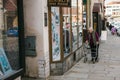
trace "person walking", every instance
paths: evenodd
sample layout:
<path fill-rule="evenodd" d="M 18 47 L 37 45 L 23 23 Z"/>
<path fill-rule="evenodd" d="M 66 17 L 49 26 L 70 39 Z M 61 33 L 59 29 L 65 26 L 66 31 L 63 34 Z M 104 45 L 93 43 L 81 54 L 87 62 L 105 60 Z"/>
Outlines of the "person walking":
<path fill-rule="evenodd" d="M 90 45 L 91 51 L 91 55 L 92 59 L 91 60 L 92 62 L 96 62 L 98 59 L 98 50 L 95 49 L 98 49 L 99 45 L 99 36 L 97 32 L 96 32 L 90 27 L 88 30 L 88 35 L 87 33 L 86 41 L 85 42 Z"/>
<path fill-rule="evenodd" d="M 113 26 L 112 25 L 111 32 L 112 35 L 116 34 L 117 29 Z"/>
<path fill-rule="evenodd" d="M 111 31 L 112 27 L 111 23 L 109 26 L 109 30 Z"/>

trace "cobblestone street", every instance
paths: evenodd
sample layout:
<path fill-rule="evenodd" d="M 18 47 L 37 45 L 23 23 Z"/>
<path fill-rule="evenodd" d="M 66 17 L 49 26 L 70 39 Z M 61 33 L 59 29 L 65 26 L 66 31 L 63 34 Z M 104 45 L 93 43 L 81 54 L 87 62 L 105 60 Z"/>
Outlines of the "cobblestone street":
<path fill-rule="evenodd" d="M 51 76 L 49 80 L 120 80 L 120 44 L 119 46 L 120 42 L 120 37 L 119 37 L 115 35 L 111 35 L 108 31 L 107 40 L 105 41 L 101 41 L 101 43 L 99 49 L 99 55 L 100 59 L 99 62 L 94 64 L 90 63 L 83 63 L 83 60 L 81 60 L 73 67 L 67 72 L 62 76 Z"/>

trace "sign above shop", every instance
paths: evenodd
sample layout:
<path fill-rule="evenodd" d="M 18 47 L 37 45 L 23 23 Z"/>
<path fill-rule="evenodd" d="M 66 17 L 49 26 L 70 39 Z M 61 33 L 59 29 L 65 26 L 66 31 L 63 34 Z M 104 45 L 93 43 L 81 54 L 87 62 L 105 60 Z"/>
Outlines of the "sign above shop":
<path fill-rule="evenodd" d="M 48 6 L 58 6 L 67 7 L 71 7 L 71 0 L 48 0 Z"/>

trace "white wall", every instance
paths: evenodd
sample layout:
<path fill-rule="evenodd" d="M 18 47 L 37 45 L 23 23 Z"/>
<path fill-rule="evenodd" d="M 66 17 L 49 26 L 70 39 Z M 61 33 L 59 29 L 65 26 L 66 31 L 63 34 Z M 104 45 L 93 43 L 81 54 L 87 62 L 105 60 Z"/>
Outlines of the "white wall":
<path fill-rule="evenodd" d="M 25 28 L 25 36 L 36 36 L 36 47 L 37 57 L 26 57 L 26 75 L 32 77 L 45 77 L 42 75 L 49 76 L 49 58 L 48 43 L 48 27 L 45 27 L 44 24 L 44 12 L 47 12 L 47 0 L 24 0 L 23 5 L 24 3 L 24 16 L 25 26 L 24 24 Z M 45 70 L 43 70 L 44 68 L 42 67 L 44 63 L 43 62 L 47 63 L 43 66 L 45 67 Z M 45 72 L 47 73 L 44 73 Z"/>

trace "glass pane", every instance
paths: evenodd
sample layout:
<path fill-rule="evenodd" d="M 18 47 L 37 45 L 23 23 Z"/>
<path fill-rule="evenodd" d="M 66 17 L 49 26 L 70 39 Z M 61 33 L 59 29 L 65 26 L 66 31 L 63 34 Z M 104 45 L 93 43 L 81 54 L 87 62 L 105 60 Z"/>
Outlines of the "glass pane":
<path fill-rule="evenodd" d="M 83 29 L 86 29 L 86 7 L 87 6 L 83 5 Z"/>
<path fill-rule="evenodd" d="M 73 46 L 73 51 L 77 49 L 77 0 L 72 0 L 72 35 L 73 33 L 72 39 L 73 45 L 72 48 Z"/>
<path fill-rule="evenodd" d="M 57 7 L 51 7 L 51 19 L 52 33 L 52 60 L 55 61 L 61 60 L 60 59 L 60 19 L 59 8 Z"/>
<path fill-rule="evenodd" d="M 66 57 L 70 52 L 70 8 L 65 8 L 65 7 L 62 9 L 63 13 L 63 45 L 64 57 Z"/>
<path fill-rule="evenodd" d="M 3 69 L 2 67 L 3 71 L 2 70 L 3 74 L 6 74 L 10 69 L 17 70 L 20 68 L 19 61 L 19 48 L 18 39 L 19 41 L 18 34 L 18 25 L 17 10 L 17 0 L 0 0 L 0 3 L 3 3 L 1 4 L 0 5 L 0 61 L 1 65 L 0 68 L 2 65 Z M 4 61 L 4 62 L 2 61 L 3 59 Z M 10 62 L 10 66 L 9 64 Z"/>
<path fill-rule="evenodd" d="M 79 48 L 82 44 L 82 0 L 78 0 L 78 21 L 79 33 Z"/>

